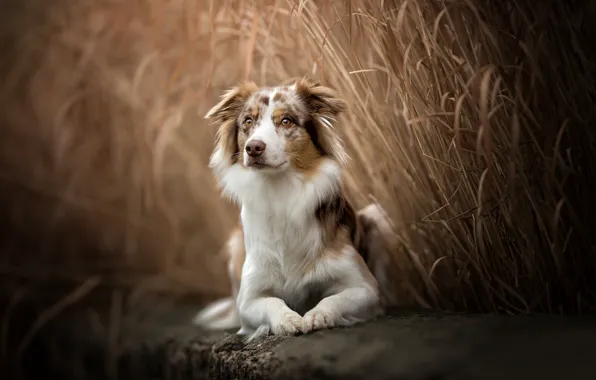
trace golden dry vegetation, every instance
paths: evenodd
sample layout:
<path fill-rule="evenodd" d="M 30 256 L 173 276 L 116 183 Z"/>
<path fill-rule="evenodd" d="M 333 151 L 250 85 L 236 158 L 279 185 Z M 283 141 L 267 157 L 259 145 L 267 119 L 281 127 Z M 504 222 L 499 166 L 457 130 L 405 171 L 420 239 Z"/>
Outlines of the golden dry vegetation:
<path fill-rule="evenodd" d="M 224 90 L 245 78 L 270 86 L 291 76 L 310 75 L 339 90 L 350 106 L 339 127 L 352 158 L 348 171 L 348 187 L 358 207 L 378 199 L 393 219 L 401 248 L 392 253 L 389 270 L 401 302 L 454 310 L 522 312 L 533 311 L 574 312 L 594 302 L 596 257 L 587 215 L 592 205 L 595 88 L 593 56 L 584 34 L 593 3 L 542 2 L 454 0 L 450 1 L 166 0 L 127 1 L 115 0 L 36 2 L 3 1 L 0 48 L 6 58 L 0 62 L 1 91 L 0 186 L 3 229 L 0 264 L 2 283 L 12 297 L 24 284 L 80 286 L 111 285 L 130 287 L 140 294 L 154 291 L 215 297 L 228 292 L 223 263 L 217 256 L 238 213 L 221 200 L 206 165 L 217 128 L 201 118 Z"/>

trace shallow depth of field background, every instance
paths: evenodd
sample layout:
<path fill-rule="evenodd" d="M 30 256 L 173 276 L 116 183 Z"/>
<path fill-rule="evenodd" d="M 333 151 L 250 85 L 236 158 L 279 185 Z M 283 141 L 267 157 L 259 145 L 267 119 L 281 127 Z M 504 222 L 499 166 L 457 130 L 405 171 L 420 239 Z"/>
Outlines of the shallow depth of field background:
<path fill-rule="evenodd" d="M 0 94 L 0 207 L 2 228 L 0 266 L 3 296 L 15 301 L 25 288 L 32 293 L 55 289 L 80 299 L 92 288 L 125 287 L 139 296 L 155 293 L 192 296 L 199 300 L 228 294 L 228 283 L 219 251 L 237 218 L 237 209 L 221 200 L 207 166 L 216 129 L 202 117 L 225 90 L 246 77 L 267 86 L 297 75 L 309 75 L 338 90 L 350 105 L 339 126 L 352 159 L 348 171 L 348 188 L 358 208 L 378 199 L 393 219 L 399 242 L 387 267 L 401 303 L 446 309 L 491 312 L 574 312 L 590 309 L 595 299 L 596 247 L 588 217 L 593 207 L 595 117 L 594 63 L 583 20 L 596 15 L 593 3 L 542 1 L 297 1 L 102 0 L 88 1 L 62 0 L 54 2 L 6 1 L 0 14 L 0 76 L 4 82 Z"/>

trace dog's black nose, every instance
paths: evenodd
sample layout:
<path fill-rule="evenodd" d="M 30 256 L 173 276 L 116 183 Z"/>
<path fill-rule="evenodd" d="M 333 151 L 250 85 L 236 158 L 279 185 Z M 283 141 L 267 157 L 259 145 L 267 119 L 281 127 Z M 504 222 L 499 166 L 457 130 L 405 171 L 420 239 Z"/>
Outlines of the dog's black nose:
<path fill-rule="evenodd" d="M 248 155 L 252 157 L 257 157 L 261 155 L 264 151 L 266 147 L 266 145 L 263 141 L 259 140 L 252 140 L 246 144 L 246 148 L 245 148 Z"/>

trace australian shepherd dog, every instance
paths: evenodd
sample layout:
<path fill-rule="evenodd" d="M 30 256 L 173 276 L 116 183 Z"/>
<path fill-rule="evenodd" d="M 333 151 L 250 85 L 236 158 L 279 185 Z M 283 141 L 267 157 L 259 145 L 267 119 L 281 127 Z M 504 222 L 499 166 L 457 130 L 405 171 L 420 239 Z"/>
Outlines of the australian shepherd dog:
<path fill-rule="evenodd" d="M 361 226 L 379 213 L 378 207 L 371 205 L 357 213 L 346 199 L 342 183 L 342 169 L 348 157 L 335 127 L 337 118 L 347 107 L 335 91 L 308 78 L 297 78 L 275 87 L 263 88 L 251 82 L 244 82 L 226 92 L 205 117 L 216 121 L 219 126 L 215 146 L 209 165 L 219 183 L 223 196 L 232 200 L 241 207 L 240 224 L 232 233 L 227 244 L 228 270 L 232 286 L 232 297 L 217 301 L 209 305 L 195 317 L 195 323 L 210 329 L 238 329 L 237 333 L 251 340 L 260 335 L 291 335 L 340 326 L 348 326 L 375 318 L 382 313 L 378 282 L 369 269 L 363 255 L 366 245 Z"/>

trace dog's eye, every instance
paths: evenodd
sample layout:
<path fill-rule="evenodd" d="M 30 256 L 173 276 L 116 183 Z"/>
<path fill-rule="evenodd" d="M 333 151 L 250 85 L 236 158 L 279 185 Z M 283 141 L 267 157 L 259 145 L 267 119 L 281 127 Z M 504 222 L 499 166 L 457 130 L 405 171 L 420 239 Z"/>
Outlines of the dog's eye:
<path fill-rule="evenodd" d="M 281 124 L 281 125 L 286 126 L 290 126 L 292 124 L 292 120 L 289 118 L 286 117 L 282 119 Z"/>
<path fill-rule="evenodd" d="M 253 119 L 249 117 L 248 117 L 244 119 L 243 124 L 247 126 L 251 126 L 253 123 Z"/>

